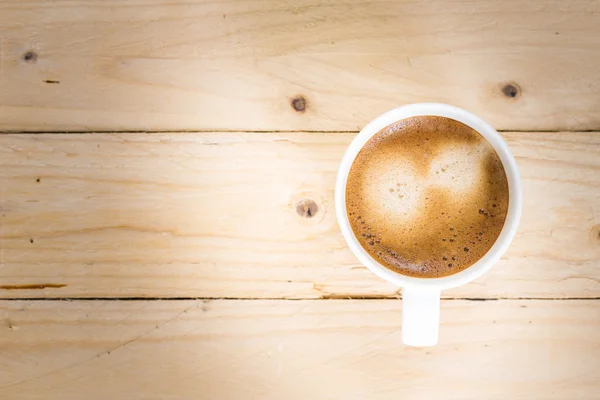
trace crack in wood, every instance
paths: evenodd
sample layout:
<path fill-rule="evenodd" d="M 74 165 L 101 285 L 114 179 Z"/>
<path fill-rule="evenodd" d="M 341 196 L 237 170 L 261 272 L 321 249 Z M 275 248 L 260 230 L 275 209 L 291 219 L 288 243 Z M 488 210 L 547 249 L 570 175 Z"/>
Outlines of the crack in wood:
<path fill-rule="evenodd" d="M 45 284 L 28 284 L 6 285 L 0 285 L 0 290 L 36 290 L 50 288 L 60 288 L 68 286 L 65 284 L 43 283 Z"/>

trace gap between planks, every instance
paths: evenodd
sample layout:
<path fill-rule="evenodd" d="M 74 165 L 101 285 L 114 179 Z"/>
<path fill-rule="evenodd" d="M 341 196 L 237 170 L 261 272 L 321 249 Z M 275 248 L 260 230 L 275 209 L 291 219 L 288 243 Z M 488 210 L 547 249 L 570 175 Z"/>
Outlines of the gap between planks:
<path fill-rule="evenodd" d="M 40 297 L 22 298 L 17 297 L 11 298 L 0 298 L 0 301 L 54 301 L 58 302 L 67 301 L 69 302 L 74 301 L 246 301 L 250 300 L 263 301 L 316 301 L 339 300 L 355 300 L 368 301 L 372 300 L 376 301 L 387 300 L 393 301 L 402 300 L 401 296 L 396 297 L 360 296 L 339 296 L 335 296 L 319 298 L 279 298 L 275 297 L 271 298 L 215 297 L 92 297 L 88 298 L 82 297 L 75 297 L 53 298 Z M 579 301 L 583 300 L 590 301 L 600 300 L 600 297 L 569 297 L 565 298 L 519 297 L 478 298 L 466 297 L 454 297 L 452 298 L 441 298 L 442 301 L 478 301 L 482 302 L 493 301 L 524 301 L 532 300 L 555 301 Z"/>
<path fill-rule="evenodd" d="M 333 133 L 346 134 L 359 134 L 358 130 L 263 130 L 245 130 L 235 129 L 231 130 L 207 129 L 197 129 L 183 130 L 180 129 L 176 130 L 123 130 L 121 131 L 107 130 L 74 131 L 64 130 L 23 131 L 0 130 L 0 134 L 13 134 L 31 135 L 44 134 L 143 134 L 163 134 L 168 133 L 172 134 L 183 133 L 241 133 L 239 132 L 254 134 L 277 134 L 300 133 L 329 134 Z M 496 131 L 500 133 L 509 133 L 513 132 L 530 133 L 556 133 L 560 132 L 569 133 L 581 133 L 600 132 L 600 128 L 595 129 L 576 129 L 572 130 L 566 129 L 548 129 L 538 130 L 516 129 L 497 129 Z"/>

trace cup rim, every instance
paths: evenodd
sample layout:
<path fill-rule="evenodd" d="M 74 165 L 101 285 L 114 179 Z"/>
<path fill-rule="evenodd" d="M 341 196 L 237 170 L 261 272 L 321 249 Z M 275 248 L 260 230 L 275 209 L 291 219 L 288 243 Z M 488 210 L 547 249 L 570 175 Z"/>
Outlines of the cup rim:
<path fill-rule="evenodd" d="M 351 142 L 344 155 L 337 174 L 334 201 L 338 223 L 345 239 L 351 250 L 361 263 L 378 276 L 398 286 L 436 290 L 448 289 L 471 282 L 489 270 L 507 249 L 516 233 L 521 215 L 522 203 L 522 190 L 520 177 L 515 159 L 503 138 L 493 127 L 480 118 L 469 112 L 455 106 L 439 103 L 414 103 L 393 109 L 379 116 L 366 125 Z M 473 128 L 489 142 L 500 157 L 507 176 L 509 191 L 509 204 L 505 223 L 496 241 L 484 256 L 471 266 L 455 274 L 437 278 L 419 278 L 403 275 L 387 268 L 371 257 L 361 245 L 351 229 L 346 207 L 346 185 L 349 171 L 358 153 L 371 137 L 382 129 L 395 122 L 415 116 L 439 116 L 453 119 Z"/>

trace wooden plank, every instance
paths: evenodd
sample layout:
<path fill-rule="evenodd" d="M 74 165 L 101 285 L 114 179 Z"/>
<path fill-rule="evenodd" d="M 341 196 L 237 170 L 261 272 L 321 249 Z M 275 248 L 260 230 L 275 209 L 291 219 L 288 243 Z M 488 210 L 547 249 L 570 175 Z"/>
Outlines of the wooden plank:
<path fill-rule="evenodd" d="M 348 249 L 338 229 L 333 208 L 333 187 L 339 160 L 354 134 L 171 133 L 167 134 L 15 134 L 0 136 L 1 244 L 0 294 L 3 298 L 48 297 L 130 297 L 323 298 L 346 298 L 350 296 L 398 296 L 398 289 L 376 277 L 359 264 Z M 597 132 L 559 133 L 514 133 L 504 135 L 516 155 L 524 183 L 524 212 L 518 235 L 507 253 L 492 271 L 472 284 L 444 293 L 450 297 L 600 297 L 600 136 Z M 314 201 L 319 211 L 311 218 L 301 217 L 295 209 L 298 203 L 306 199 Z"/>
<path fill-rule="evenodd" d="M 158 399 L 299 399 L 320 398 L 343 399 L 381 399 L 400 398 L 423 399 L 600 399 L 600 394 L 600 301 L 572 301 L 514 300 L 475 302 L 450 300 L 442 302 L 440 344 L 432 348 L 407 348 L 401 345 L 401 302 L 392 300 L 362 301 L 254 301 L 96 301 L 56 302 L 0 301 L 0 397 L 13 400 L 67 400 L 121 398 Z"/>
<path fill-rule="evenodd" d="M 141 0 L 128 2 L 83 0 L 69 1 L 6 0 L 0 6 L 0 130 L 57 131 L 126 130 L 356 130 L 381 113 L 402 104 L 423 101 L 440 101 L 462 106 L 489 120 L 499 130 L 588 130 L 600 128 L 600 41 L 600 1 L 490 0 L 371 2 L 348 0 L 331 3 L 312 0 L 259 1 Z M 290 101 L 302 96 L 307 104 L 305 112 L 294 111 Z"/>

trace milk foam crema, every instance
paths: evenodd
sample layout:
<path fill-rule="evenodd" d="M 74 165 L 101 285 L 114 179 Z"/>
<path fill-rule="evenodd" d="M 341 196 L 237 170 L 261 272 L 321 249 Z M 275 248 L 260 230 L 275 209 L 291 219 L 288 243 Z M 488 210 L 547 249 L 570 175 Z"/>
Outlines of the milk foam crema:
<path fill-rule="evenodd" d="M 402 120 L 386 127 L 372 137 L 361 150 L 351 166 L 346 187 L 346 207 L 352 230 L 362 246 L 370 255 L 387 268 L 408 276 L 430 278 L 441 277 L 457 273 L 474 264 L 490 249 L 500 234 L 507 215 L 509 194 L 507 177 L 499 157 L 489 142 L 475 130 L 455 120 L 434 116 L 420 116 Z"/>

